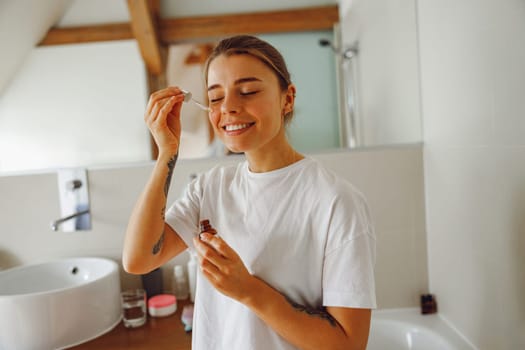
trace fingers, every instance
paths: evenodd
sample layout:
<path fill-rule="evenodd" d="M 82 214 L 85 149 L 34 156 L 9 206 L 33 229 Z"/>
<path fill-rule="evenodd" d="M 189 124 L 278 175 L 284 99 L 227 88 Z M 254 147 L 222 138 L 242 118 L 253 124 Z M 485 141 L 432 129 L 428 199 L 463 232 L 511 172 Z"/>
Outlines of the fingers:
<path fill-rule="evenodd" d="M 184 102 L 184 96 L 183 91 L 175 87 L 170 87 L 165 89 L 157 91 L 151 94 L 150 98 L 148 102 L 145 115 L 145 119 L 148 124 L 152 124 L 165 119 L 176 104 Z"/>
<path fill-rule="evenodd" d="M 230 256 L 233 251 L 223 239 L 216 235 L 205 232 L 204 232 L 199 235 L 200 240 L 214 248 L 215 250 L 223 256 L 226 257 Z"/>
<path fill-rule="evenodd" d="M 194 240 L 194 244 L 199 256 L 201 259 L 201 261 L 206 260 L 213 264 L 213 265 L 218 266 L 224 265 L 228 258 L 225 256 L 218 250 L 212 245 L 202 240 L 195 236 Z"/>
<path fill-rule="evenodd" d="M 219 237 L 205 233 L 201 233 L 201 238 L 195 237 L 194 242 L 195 246 L 200 258 L 202 267 L 204 268 L 208 267 L 207 261 L 208 262 L 220 271 L 224 273 L 228 273 L 231 266 L 237 262 L 237 255 L 226 243 L 226 242 Z M 212 268 L 210 272 L 214 272 Z"/>
<path fill-rule="evenodd" d="M 247 287 L 250 283 L 251 276 L 239 256 L 222 238 L 206 233 L 201 233 L 201 240 L 198 236 L 194 238 L 194 243 L 200 264 L 200 269 L 205 277 L 217 290 L 225 295 L 237 300 L 240 300 L 246 296 Z"/>
<path fill-rule="evenodd" d="M 146 122 L 151 125 L 157 122 L 164 117 L 167 116 L 175 104 L 175 97 L 170 97 L 158 101 L 154 103 L 151 112 L 145 115 Z"/>
<path fill-rule="evenodd" d="M 160 102 L 159 101 L 168 99 L 168 98 L 179 95 L 182 95 L 182 98 L 184 98 L 183 91 L 176 87 L 169 87 L 164 89 L 151 93 L 150 98 L 149 98 L 146 110 L 146 114 L 151 114 L 155 105 Z"/>

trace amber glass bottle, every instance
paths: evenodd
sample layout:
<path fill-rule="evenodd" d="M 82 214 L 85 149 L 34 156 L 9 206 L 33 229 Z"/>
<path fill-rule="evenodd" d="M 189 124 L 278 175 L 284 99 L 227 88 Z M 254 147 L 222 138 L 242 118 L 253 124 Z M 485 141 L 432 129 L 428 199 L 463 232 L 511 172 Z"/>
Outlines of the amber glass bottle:
<path fill-rule="evenodd" d="M 200 221 L 200 231 L 201 233 L 206 232 L 213 235 L 217 234 L 217 232 L 211 225 L 209 221 L 208 219 Z"/>

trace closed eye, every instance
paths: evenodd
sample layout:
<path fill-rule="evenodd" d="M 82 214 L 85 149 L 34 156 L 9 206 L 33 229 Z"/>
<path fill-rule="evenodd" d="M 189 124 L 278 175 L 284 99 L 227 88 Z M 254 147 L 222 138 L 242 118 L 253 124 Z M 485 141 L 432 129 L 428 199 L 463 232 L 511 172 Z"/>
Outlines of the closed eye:
<path fill-rule="evenodd" d="M 260 91 L 250 91 L 248 92 L 241 92 L 240 94 L 243 96 L 253 95 L 259 92 Z"/>
<path fill-rule="evenodd" d="M 209 103 L 214 103 L 219 101 L 223 99 L 223 97 L 216 97 L 218 98 L 214 98 L 209 100 L 211 102 Z"/>
<path fill-rule="evenodd" d="M 242 92 L 238 93 L 242 96 L 247 96 L 254 95 L 260 92 L 260 90 L 256 90 L 254 91 L 250 91 Z M 210 98 L 209 101 L 211 103 L 215 103 L 220 101 L 225 97 L 221 96 L 220 97 Z"/>

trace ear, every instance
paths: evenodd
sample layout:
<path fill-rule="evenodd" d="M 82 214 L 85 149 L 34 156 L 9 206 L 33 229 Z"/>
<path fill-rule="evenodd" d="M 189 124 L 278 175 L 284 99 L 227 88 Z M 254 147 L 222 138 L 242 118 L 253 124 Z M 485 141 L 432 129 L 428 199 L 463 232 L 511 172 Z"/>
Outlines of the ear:
<path fill-rule="evenodd" d="M 293 111 L 294 107 L 296 90 L 295 86 L 292 84 L 290 84 L 287 89 L 285 93 L 284 103 L 283 110 L 283 115 L 286 115 Z"/>

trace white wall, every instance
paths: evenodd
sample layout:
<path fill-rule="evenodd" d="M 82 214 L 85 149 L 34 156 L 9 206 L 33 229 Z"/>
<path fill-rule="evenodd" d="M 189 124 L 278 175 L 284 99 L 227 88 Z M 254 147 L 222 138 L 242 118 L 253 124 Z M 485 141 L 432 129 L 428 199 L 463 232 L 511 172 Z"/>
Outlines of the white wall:
<path fill-rule="evenodd" d="M 434 1 L 418 0 L 421 55 L 424 128 L 425 195 L 426 195 L 430 282 L 431 291 L 437 295 L 440 312 L 449 320 L 480 349 L 525 349 L 525 343 L 525 230 L 525 100 L 522 95 L 525 90 L 525 2 L 521 0 L 446 0 Z"/>
<path fill-rule="evenodd" d="M 152 169 L 152 164 L 108 168 L 91 168 L 88 172 L 92 217 L 92 231 L 71 233 L 53 232 L 50 228 L 50 221 L 57 219 L 60 213 L 56 173 L 0 177 L 0 268 L 46 260 L 52 258 L 74 256 L 104 256 L 120 261 L 124 234 L 131 209 Z M 358 187 L 368 199 L 376 226 L 377 242 L 377 259 L 376 274 L 378 303 L 380 308 L 414 306 L 418 305 L 418 294 L 428 291 L 427 278 L 422 165 L 422 151 L 419 145 L 387 149 L 375 149 L 356 151 L 341 151 L 318 154 L 315 157 Z M 169 198 L 170 202 L 180 194 L 191 173 L 205 170 L 218 163 L 235 162 L 244 158 L 240 156 L 214 160 L 180 160 L 173 175 Z M 122 273 L 123 287 L 138 285 L 138 277 Z M 170 262 L 167 266 L 184 261 L 188 258 L 184 255 Z M 165 268 L 166 280 L 169 269 Z"/>

